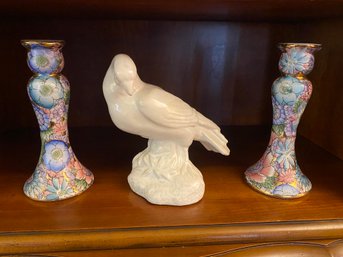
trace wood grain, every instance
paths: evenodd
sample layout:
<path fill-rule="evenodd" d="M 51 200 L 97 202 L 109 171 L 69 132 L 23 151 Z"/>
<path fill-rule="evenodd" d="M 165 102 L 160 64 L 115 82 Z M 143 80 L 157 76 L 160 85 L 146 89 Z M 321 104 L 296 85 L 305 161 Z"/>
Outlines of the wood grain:
<path fill-rule="evenodd" d="M 52 252 L 44 253 L 44 255 L 39 254 L 39 256 L 56 256 L 71 257 L 78 256 L 87 257 L 91 256 L 102 257 L 114 256 L 119 257 L 127 256 L 134 257 L 148 256 L 153 257 L 167 256 L 189 257 L 210 256 L 214 256 L 228 253 L 238 251 L 242 252 L 242 250 L 249 249 L 260 246 L 267 246 L 271 244 L 228 244 L 226 245 L 188 246 L 174 247 L 149 248 L 131 249 L 102 250 L 97 250 L 70 252 Z M 301 243 L 303 244 L 312 245 L 323 248 L 328 248 L 328 244 L 334 252 L 336 247 L 340 247 L 340 241 L 318 240 L 313 240 L 311 241 L 305 241 Z M 25 255 L 24 256 L 35 257 L 38 255 Z M 290 242 L 285 245 L 291 245 L 295 242 Z M 280 252 L 274 252 L 275 255 L 281 253 Z M 297 241 L 296 244 L 300 244 Z"/>
<path fill-rule="evenodd" d="M 208 255 L 207 257 L 287 257 L 296 257 L 300 256 L 305 257 L 338 257 L 343 255 L 343 241 L 340 240 L 327 245 L 310 243 L 289 242 L 291 243 L 267 244 L 261 245 L 232 250 L 222 253 Z"/>
<path fill-rule="evenodd" d="M 308 33 L 313 35 L 313 41 L 322 43 L 323 47 L 321 51 L 317 53 L 316 58 L 315 68 L 310 77 L 313 82 L 313 94 L 303 118 L 303 123 L 300 128 L 300 132 L 309 139 L 343 159 L 343 135 L 342 131 L 343 121 L 343 89 L 341 85 L 341 69 L 343 66 L 343 37 L 337 33 L 336 29 L 343 31 L 343 20 L 334 22 L 334 26 L 326 26 L 332 23 L 321 22 L 315 29 L 308 24 L 298 31 L 298 37 L 302 39 L 307 36 L 302 35 Z"/>
<path fill-rule="evenodd" d="M 6 181 L 0 185 L 0 247 L 5 253 L 32 252 L 32 246 L 38 252 L 76 250 L 153 247 L 185 245 L 264 242 L 289 240 L 332 239 L 343 237 L 343 193 L 341 185 L 343 162 L 317 147 L 308 141 L 300 139 L 297 146 L 299 163 L 314 185 L 313 190 L 304 198 L 293 200 L 282 200 L 270 198 L 255 192 L 246 185 L 243 179 L 243 171 L 260 156 L 264 150 L 268 137 L 269 129 L 234 127 L 223 132 L 229 138 L 232 155 L 226 158 L 206 151 L 198 144 L 194 144 L 190 152 L 193 163 L 202 171 L 206 185 L 206 192 L 203 200 L 196 204 L 184 207 L 153 206 L 129 190 L 126 179 L 130 170 L 131 160 L 135 154 L 144 149 L 146 141 L 137 137 L 119 132 L 114 128 L 79 129 L 71 133 L 72 145 L 79 159 L 94 172 L 96 177 L 95 184 L 88 191 L 76 198 L 59 202 L 49 203 L 35 202 L 25 197 L 22 191 L 22 186 L 33 170 L 39 153 L 39 134 L 22 131 L 8 133 L 2 139 L 0 157 L 1 166 L 0 181 Z"/>
<path fill-rule="evenodd" d="M 0 254 L 34 253 L 68 251 L 84 251 L 102 249 L 102 250 L 113 249 L 150 248 L 200 245 L 249 243 L 268 242 L 278 242 L 293 240 L 330 239 L 343 238 L 343 220 L 339 221 L 333 221 L 319 222 L 319 221 L 278 224 L 269 223 L 259 224 L 229 225 L 195 226 L 146 228 L 124 229 L 62 231 L 36 232 L 4 234 L 0 236 Z M 267 250 L 270 252 L 277 252 L 272 244 L 272 248 Z M 290 247 L 290 252 L 299 250 L 299 248 Z M 342 251 L 342 244 L 336 251 Z"/>
<path fill-rule="evenodd" d="M 10 62 L 0 62 L 0 69 L 8 75 L 4 77 L 6 89 L 0 96 L 3 101 L 3 110 L 0 109 L 1 129 L 6 130 L 27 127 L 37 127 L 37 122 L 29 102 L 26 90 L 26 83 L 32 75 L 26 64 L 26 51 L 19 43 L 22 38 L 59 38 L 67 40 L 63 50 L 66 65 L 62 73 L 66 75 L 71 84 L 70 126 L 112 126 L 102 91 L 102 83 L 104 75 L 114 55 L 123 52 L 131 55 L 137 65 L 139 74 L 144 81 L 158 85 L 176 95 L 218 123 L 225 125 L 254 125 L 269 122 L 271 117 L 271 108 L 269 93 L 272 81 L 271 74 L 277 73 L 276 63 L 279 54 L 275 43 L 268 42 L 268 35 L 275 30 L 287 31 L 288 26 L 281 25 L 276 27 L 266 24 L 235 24 L 204 22 L 188 22 L 118 21 L 65 21 L 61 20 L 35 21 L 20 21 L 0 22 L 0 28 L 3 32 L 1 46 L 8 51 L 0 52 L 0 57 Z M 270 44 L 276 55 L 276 62 L 269 68 Z M 259 64 L 252 69 L 246 69 L 255 63 Z M 252 46 L 250 41 L 257 41 Z M 21 104 L 13 104 L 14 100 Z"/>
<path fill-rule="evenodd" d="M 297 152 L 300 165 L 315 187 L 305 198 L 294 200 L 272 199 L 251 190 L 245 183 L 242 175 L 245 169 L 259 158 L 265 149 L 269 131 L 248 125 L 271 124 L 270 86 L 278 75 L 277 64 L 280 53 L 275 47 L 278 42 L 314 42 L 323 44 L 323 50 L 316 55 L 316 66 L 310 77 L 314 85 L 314 93 L 300 125 L 301 134 L 343 159 L 343 139 L 341 131 L 343 114 L 341 81 L 343 25 L 343 5 L 341 1 L 308 0 L 274 1 L 270 0 L 250 1 L 225 0 L 213 1 L 116 1 L 96 0 L 46 1 L 38 0 L 27 2 L 14 0 L 0 2 L 0 34 L 2 82 L 0 104 L 0 254 L 36 253 L 59 256 L 192 256 L 207 254 L 214 256 L 293 256 L 301 252 L 304 256 L 333 257 L 342 256 L 342 243 L 328 244 L 296 244 L 288 242 L 294 240 L 337 239 L 343 237 L 343 189 L 341 185 L 343 162 L 301 137 L 297 143 Z M 101 91 L 102 79 L 113 55 L 124 51 L 134 57 L 143 80 L 159 85 L 175 94 L 221 125 L 245 125 L 223 131 L 229 137 L 232 155 L 227 158 L 206 152 L 198 143 L 193 146 L 190 153 L 194 164 L 202 171 L 206 184 L 206 193 L 203 200 L 196 204 L 182 208 L 151 205 L 130 191 L 126 181 L 132 157 L 146 146 L 144 140 L 117 131 L 111 123 Z M 22 193 L 23 184 L 33 171 L 39 154 L 39 137 L 35 118 L 26 94 L 25 85 L 31 74 L 25 63 L 25 51 L 18 42 L 24 38 L 49 38 L 64 39 L 68 42 L 64 50 L 66 65 L 64 72 L 71 82 L 72 96 L 69 125 L 84 128 L 72 130 L 71 139 L 76 153 L 80 160 L 95 173 L 96 181 L 92 188 L 77 198 L 55 203 L 40 203 L 29 200 Z M 272 243 L 258 246 L 262 241 Z M 35 128 L 34 132 L 22 128 Z M 85 129 L 89 126 L 98 128 Z"/>
<path fill-rule="evenodd" d="M 343 9 L 342 2 L 337 0 L 326 1 L 324 0 L 311 1 L 307 0 L 284 0 L 280 1 L 266 0 L 241 1 L 237 0 L 199 1 L 194 0 L 190 1 L 175 0 L 171 2 L 157 0 L 125 1 L 88 0 L 87 2 L 80 0 L 72 0 L 65 2 L 54 0 L 48 2 L 41 0 L 37 0 L 28 2 L 24 1 L 15 0 L 13 1 L 2 1 L 0 5 L 0 13 L 2 17 L 11 18 L 33 17 L 54 18 L 132 18 L 164 19 L 203 20 L 246 20 L 250 21 L 271 20 L 284 20 L 330 18 L 335 17 L 342 17 L 343 13 Z"/>
<path fill-rule="evenodd" d="M 309 77 L 314 85 L 314 92 L 299 129 L 306 137 L 343 159 L 343 138 L 340 129 L 343 120 L 340 78 L 340 67 L 342 67 L 342 37 L 343 24 L 342 20 L 317 21 L 292 23 L 272 22 L 222 22 L 130 20 L 65 20 L 61 19 L 33 20 L 16 20 L 0 20 L 0 45 L 5 51 L 0 51 L 0 58 L 7 61 L 0 63 L 0 68 L 3 73 L 3 85 L 6 89 L 0 95 L 0 131 L 29 127 L 37 127 L 37 122 L 29 102 L 25 89 L 27 81 L 32 75 L 25 62 L 26 51 L 18 42 L 24 38 L 54 38 L 65 39 L 67 43 L 63 51 L 66 61 L 64 72 L 71 84 L 71 100 L 69 125 L 73 127 L 92 126 L 112 126 L 101 90 L 103 77 L 113 56 L 121 52 L 128 53 L 136 61 L 139 73 L 143 80 L 158 85 L 176 95 L 219 124 L 224 125 L 253 125 L 270 124 L 272 115 L 270 95 L 270 89 L 273 82 L 279 75 L 277 64 L 280 54 L 276 46 L 278 42 L 315 42 L 323 44 L 323 49 L 316 54 L 315 68 Z"/>

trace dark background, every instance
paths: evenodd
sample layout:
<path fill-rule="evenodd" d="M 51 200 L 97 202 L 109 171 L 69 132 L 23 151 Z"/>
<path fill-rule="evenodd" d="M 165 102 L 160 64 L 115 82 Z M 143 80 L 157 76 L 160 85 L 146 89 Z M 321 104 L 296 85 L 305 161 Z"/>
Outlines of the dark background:
<path fill-rule="evenodd" d="M 250 6 L 238 1 L 218 1 L 210 6 L 209 1 L 184 3 L 180 1 L 167 4 L 157 2 L 124 3 L 100 1 L 73 1 L 58 4 L 58 1 L 27 1 L 32 4 L 13 2 L 0 5 L 0 45 L 1 71 L 0 116 L 1 132 L 24 128 L 39 128 L 26 92 L 26 83 L 32 75 L 26 64 L 26 51 L 20 44 L 20 39 L 62 39 L 67 42 L 63 50 L 66 65 L 62 72 L 71 82 L 71 99 L 69 117 L 69 127 L 80 127 L 113 126 L 102 93 L 102 80 L 114 54 L 127 53 L 135 60 L 141 80 L 157 85 L 178 96 L 220 125 L 248 126 L 253 125 L 270 125 L 272 117 L 270 90 L 272 83 L 279 75 L 277 67 L 280 52 L 277 47 L 278 42 L 305 42 L 322 43 L 323 49 L 315 54 L 316 59 L 315 68 L 308 77 L 313 83 L 314 91 L 299 128 L 301 134 L 343 159 L 343 92 L 341 78 L 343 63 L 343 25 L 342 4 L 336 1 L 301 1 L 294 7 L 295 1 L 279 1 L 279 5 L 269 1 L 251 1 Z M 254 15 L 254 8 L 261 8 Z"/>

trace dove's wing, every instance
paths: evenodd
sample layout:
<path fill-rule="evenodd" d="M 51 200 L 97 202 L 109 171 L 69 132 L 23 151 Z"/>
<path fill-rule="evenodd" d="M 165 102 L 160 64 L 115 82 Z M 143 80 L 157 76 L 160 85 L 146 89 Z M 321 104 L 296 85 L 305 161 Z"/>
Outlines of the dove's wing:
<path fill-rule="evenodd" d="M 150 85 L 144 85 L 147 87 L 137 102 L 138 109 L 146 118 L 157 124 L 161 126 L 173 128 L 177 128 L 190 127 L 198 125 L 199 119 L 197 111 L 179 98 L 169 93 L 158 87 Z"/>

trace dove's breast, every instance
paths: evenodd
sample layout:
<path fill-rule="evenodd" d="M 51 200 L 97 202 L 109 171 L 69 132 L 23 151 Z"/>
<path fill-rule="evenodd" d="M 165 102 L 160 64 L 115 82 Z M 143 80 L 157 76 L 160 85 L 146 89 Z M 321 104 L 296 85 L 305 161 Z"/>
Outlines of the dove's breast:
<path fill-rule="evenodd" d="M 126 131 L 127 132 L 134 133 L 133 131 L 136 126 L 138 115 L 137 110 L 134 99 L 131 98 L 133 97 L 129 97 L 118 95 L 117 95 L 113 97 L 112 96 L 110 104 L 108 105 L 111 118 L 115 125 L 122 130 Z"/>

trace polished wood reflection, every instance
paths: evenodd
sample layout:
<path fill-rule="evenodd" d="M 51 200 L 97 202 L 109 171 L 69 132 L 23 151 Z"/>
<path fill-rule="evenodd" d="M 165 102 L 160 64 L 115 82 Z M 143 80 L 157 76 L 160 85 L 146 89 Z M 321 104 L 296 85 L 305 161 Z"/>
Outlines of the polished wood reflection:
<path fill-rule="evenodd" d="M 1 142 L 0 162 L 1 160 L 0 185 L 0 248 L 5 253 L 29 252 L 33 244 L 38 252 L 59 251 L 68 250 L 82 250 L 145 247 L 156 247 L 185 245 L 265 242 L 291 240 L 334 239 L 343 237 L 343 190 L 341 186 L 343 162 L 301 137 L 297 144 L 298 160 L 303 170 L 313 183 L 313 190 L 305 197 L 293 200 L 281 200 L 268 197 L 251 190 L 244 181 L 243 172 L 252 163 L 258 159 L 263 152 L 267 142 L 269 129 L 257 127 L 236 127 L 226 128 L 222 131 L 229 139 L 229 143 L 232 153 L 229 157 L 206 151 L 200 144 L 194 143 L 190 150 L 190 157 L 194 164 L 202 171 L 206 185 L 206 192 L 204 197 L 198 204 L 182 207 L 158 206 L 150 204 L 130 190 L 126 179 L 131 169 L 131 161 L 134 155 L 145 148 L 146 140 L 122 132 L 114 128 L 77 129 L 71 131 L 71 141 L 75 152 L 81 161 L 92 170 L 96 177 L 94 185 L 86 192 L 75 198 L 58 202 L 46 203 L 32 201 L 22 194 L 22 184 L 31 174 L 38 158 L 39 150 L 39 133 L 22 130 L 5 134 Z"/>

